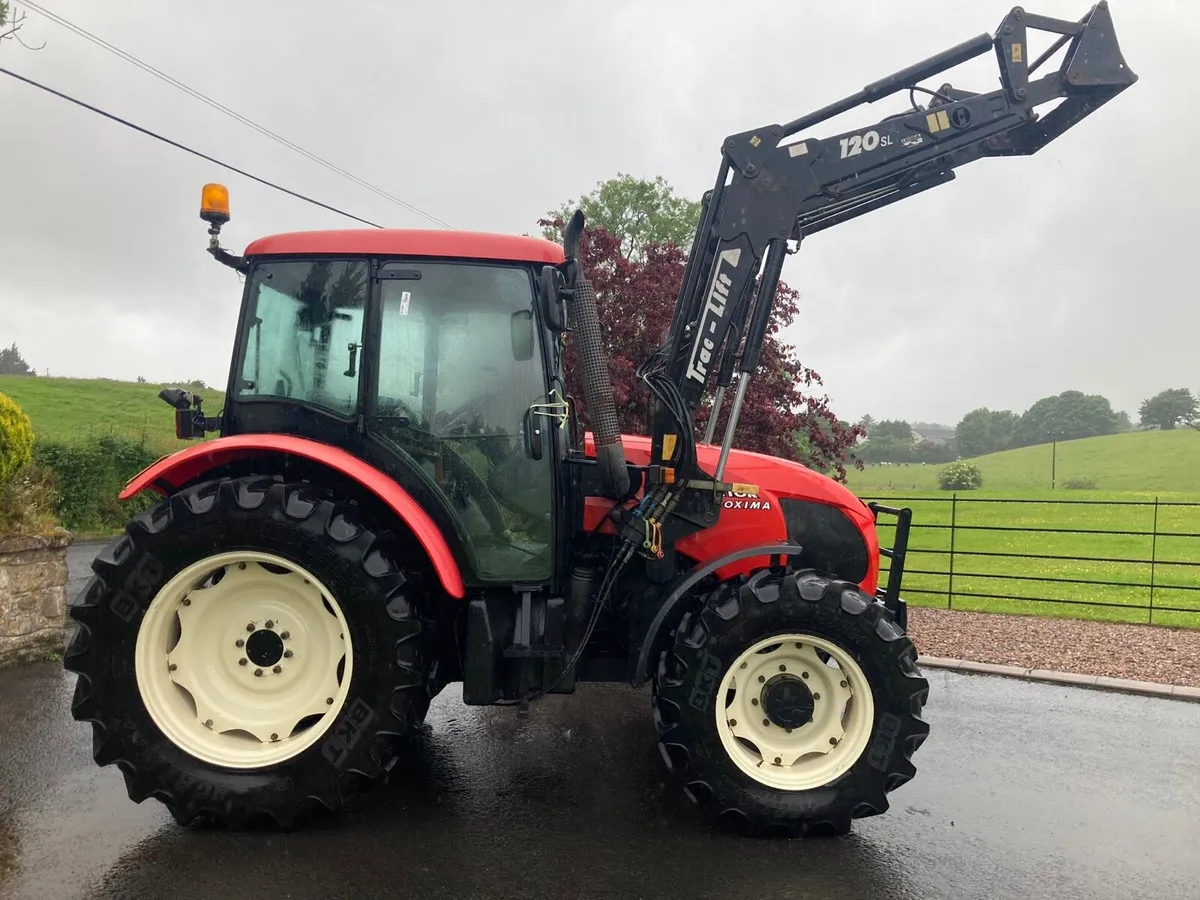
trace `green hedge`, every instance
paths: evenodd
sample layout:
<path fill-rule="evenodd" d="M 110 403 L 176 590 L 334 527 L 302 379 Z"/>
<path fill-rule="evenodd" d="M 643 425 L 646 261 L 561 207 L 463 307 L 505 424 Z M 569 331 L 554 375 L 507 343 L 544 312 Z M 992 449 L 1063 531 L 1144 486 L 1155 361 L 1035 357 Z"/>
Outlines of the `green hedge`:
<path fill-rule="evenodd" d="M 117 496 L 131 478 L 160 456 L 144 441 L 117 434 L 86 434 L 71 442 L 36 439 L 33 452 L 35 464 L 55 474 L 57 496 L 57 516 L 64 527 L 78 534 L 105 534 L 119 532 L 130 517 L 153 503 L 153 498 L 140 497 L 123 503 Z"/>

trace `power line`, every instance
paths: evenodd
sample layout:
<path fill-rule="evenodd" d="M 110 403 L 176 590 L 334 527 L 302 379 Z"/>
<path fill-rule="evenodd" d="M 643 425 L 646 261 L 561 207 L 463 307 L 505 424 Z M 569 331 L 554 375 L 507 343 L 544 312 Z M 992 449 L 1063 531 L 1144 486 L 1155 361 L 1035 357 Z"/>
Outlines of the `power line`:
<path fill-rule="evenodd" d="M 0 66 L 0 74 L 4 74 L 26 83 L 132 129 L 267 186 L 335 213 L 376 228 L 382 228 L 382 226 L 267 180 L 142 127 L 120 117 Z"/>
<path fill-rule="evenodd" d="M 63 27 L 105 49 L 226 115 L 332 171 L 434 223 L 451 230 L 455 230 L 453 226 L 311 152 L 171 76 L 77 25 L 29 0 L 22 0 L 23 4 Z"/>

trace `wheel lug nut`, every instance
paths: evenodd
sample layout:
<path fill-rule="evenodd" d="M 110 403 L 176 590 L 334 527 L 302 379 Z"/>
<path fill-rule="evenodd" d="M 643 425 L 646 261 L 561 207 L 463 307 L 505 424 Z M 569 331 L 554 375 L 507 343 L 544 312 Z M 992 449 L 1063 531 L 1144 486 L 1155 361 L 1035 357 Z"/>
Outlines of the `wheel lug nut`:
<path fill-rule="evenodd" d="M 213 724 L 213 720 L 209 719 L 205 721 L 205 727 L 212 728 Z"/>
<path fill-rule="evenodd" d="M 271 629 L 275 626 L 273 620 L 267 620 L 265 624 L 266 629 Z"/>
<path fill-rule="evenodd" d="M 774 760 L 774 764 L 776 765 L 780 765 L 781 763 L 781 757 L 775 757 Z"/>
<path fill-rule="evenodd" d="M 819 700 L 822 698 L 821 697 L 820 693 L 814 693 L 813 695 L 813 699 L 815 700 Z"/>
<path fill-rule="evenodd" d="M 762 721 L 764 726 L 769 727 L 770 723 L 771 722 L 767 719 L 763 719 Z"/>
<path fill-rule="evenodd" d="M 245 645 L 245 641 L 242 639 L 238 639 L 235 643 L 235 647 L 241 648 Z"/>
<path fill-rule="evenodd" d="M 759 677 L 758 675 L 758 681 L 761 683 L 765 682 L 765 676 L 760 675 Z"/>
<path fill-rule="evenodd" d="M 248 660 L 245 658 L 243 658 L 239 660 L 239 665 L 241 666 L 245 666 L 248 664 Z"/>
<path fill-rule="evenodd" d="M 848 685 L 847 681 L 843 680 L 841 682 L 840 680 L 840 685 L 843 689 L 848 687 Z"/>
<path fill-rule="evenodd" d="M 282 669 L 281 666 L 277 665 L 272 668 L 273 673 L 277 674 L 281 673 Z"/>
<path fill-rule="evenodd" d="M 262 677 L 263 673 L 263 669 L 257 668 L 254 673 L 256 677 Z"/>
<path fill-rule="evenodd" d="M 783 672 L 786 671 L 786 665 L 780 663 L 779 667 L 779 671 Z"/>
<path fill-rule="evenodd" d="M 728 723 L 730 727 L 736 727 L 737 723 L 737 719 L 729 719 Z"/>
<path fill-rule="evenodd" d="M 830 738 L 829 741 L 831 745 L 835 745 L 839 742 L 837 738 Z"/>
<path fill-rule="evenodd" d="M 808 679 L 810 674 L 806 671 L 802 671 L 802 673 L 801 677 L 804 679 Z"/>
<path fill-rule="evenodd" d="M 190 598 L 184 598 L 182 601 L 182 605 L 185 606 L 190 606 L 191 602 Z"/>
<path fill-rule="evenodd" d="M 751 704 L 756 706 L 760 703 L 759 702 L 757 698 L 752 698 L 751 700 Z"/>
<path fill-rule="evenodd" d="M 281 639 L 286 640 L 290 639 L 290 631 L 283 631 L 280 635 Z"/>
<path fill-rule="evenodd" d="M 253 623 L 248 623 L 246 627 L 246 631 L 248 632 L 252 632 L 254 631 L 254 627 Z"/>
<path fill-rule="evenodd" d="M 746 662 L 742 662 L 739 667 L 740 669 L 744 669 L 748 667 Z"/>
<path fill-rule="evenodd" d="M 284 654 L 284 658 L 289 659 L 293 657 L 293 652 L 289 650 L 287 650 Z"/>
<path fill-rule="evenodd" d="M 326 699 L 326 704 L 328 705 L 332 705 L 334 701 L 332 697 Z"/>
<path fill-rule="evenodd" d="M 792 729 L 790 728 L 786 728 L 784 732 L 788 734 L 792 733 Z"/>
<path fill-rule="evenodd" d="M 173 672 L 177 670 L 177 665 L 172 663 L 173 664 L 169 664 L 169 671 Z"/>
<path fill-rule="evenodd" d="M 276 733 L 272 733 L 271 736 L 271 740 L 273 741 L 277 741 L 278 739 L 278 734 Z"/>

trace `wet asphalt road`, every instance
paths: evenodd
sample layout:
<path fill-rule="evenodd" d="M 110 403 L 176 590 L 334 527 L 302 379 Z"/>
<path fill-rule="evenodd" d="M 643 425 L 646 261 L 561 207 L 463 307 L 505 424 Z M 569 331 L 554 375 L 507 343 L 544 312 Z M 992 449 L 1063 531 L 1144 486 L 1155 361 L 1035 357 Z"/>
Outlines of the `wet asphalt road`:
<path fill-rule="evenodd" d="M 368 797 L 349 814 L 300 834 L 240 834 L 179 829 L 156 802 L 129 803 L 118 771 L 92 765 L 88 729 L 69 717 L 73 678 L 53 662 L 0 671 L 0 898 L 321 898 L 695 898 L 872 898 L 1081 898 L 1188 898 L 1200 894 L 1200 705 L 930 671 L 932 734 L 917 756 L 919 777 L 893 794 L 890 814 L 858 822 L 850 837 L 812 841 L 749 840 L 708 829 L 664 784 L 645 695 L 620 687 L 582 687 L 573 698 L 550 697 L 523 719 L 514 710 L 464 708 L 454 685 L 434 702 L 428 738 L 403 778 Z"/>

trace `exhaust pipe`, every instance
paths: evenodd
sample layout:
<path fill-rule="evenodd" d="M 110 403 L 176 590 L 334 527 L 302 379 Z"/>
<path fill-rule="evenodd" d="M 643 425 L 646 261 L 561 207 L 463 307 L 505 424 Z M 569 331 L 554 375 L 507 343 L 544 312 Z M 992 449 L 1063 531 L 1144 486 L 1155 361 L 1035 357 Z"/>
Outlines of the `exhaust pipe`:
<path fill-rule="evenodd" d="M 597 462 L 602 486 L 607 496 L 613 499 L 623 499 L 629 491 L 630 479 L 626 465 L 606 356 L 603 349 L 595 289 L 583 273 L 578 257 L 579 240 L 584 226 L 584 214 L 578 209 L 567 226 L 564 238 L 564 249 L 570 271 L 569 280 L 572 290 L 570 309 L 571 327 L 575 334 L 584 378 L 585 401 L 595 441 Z"/>

